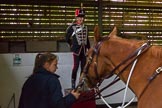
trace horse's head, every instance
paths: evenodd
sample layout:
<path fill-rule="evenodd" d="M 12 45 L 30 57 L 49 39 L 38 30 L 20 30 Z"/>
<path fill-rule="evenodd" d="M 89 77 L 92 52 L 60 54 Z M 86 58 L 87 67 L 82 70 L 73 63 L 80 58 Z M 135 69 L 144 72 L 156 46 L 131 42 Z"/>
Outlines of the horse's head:
<path fill-rule="evenodd" d="M 112 63 L 110 58 L 107 56 L 107 52 L 112 49 L 108 49 L 107 44 L 110 38 L 115 37 L 116 33 L 116 26 L 113 30 L 109 35 L 110 36 L 100 37 L 98 27 L 95 27 L 94 32 L 95 35 L 94 38 L 95 43 L 93 47 L 88 51 L 88 54 L 86 64 L 84 68 L 84 72 L 81 73 L 83 73 L 81 77 L 81 82 L 83 82 L 90 88 L 96 87 L 105 77 L 106 76 L 108 77 L 112 75 L 112 73 L 109 73 L 114 67 Z"/>

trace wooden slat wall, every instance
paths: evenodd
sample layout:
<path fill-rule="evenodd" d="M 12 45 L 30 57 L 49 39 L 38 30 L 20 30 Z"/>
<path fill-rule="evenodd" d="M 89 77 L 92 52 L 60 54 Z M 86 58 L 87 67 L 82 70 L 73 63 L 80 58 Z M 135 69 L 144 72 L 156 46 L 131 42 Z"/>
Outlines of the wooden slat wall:
<path fill-rule="evenodd" d="M 153 45 L 162 45 L 162 21 L 162 1 L 158 0 L 118 0 L 119 1 L 117 2 L 112 2 L 113 0 L 104 0 L 102 1 L 103 5 L 103 17 L 102 15 L 103 21 L 102 19 L 103 27 L 103 32 L 104 34 L 108 34 L 110 30 L 114 25 L 118 26 L 119 30 L 124 34 L 128 34 L 130 35 L 125 35 L 126 38 L 135 38 L 142 37 L 139 39 L 147 39 L 152 42 Z M 113 1 L 117 1 L 117 0 L 115 0 Z"/>
<path fill-rule="evenodd" d="M 2 0 L 0 6 L 0 39 L 26 40 L 60 40 L 64 39 L 64 37 L 67 26 L 71 24 L 74 18 L 74 13 L 75 9 L 80 7 L 81 1 L 83 4 L 83 6 L 86 11 L 86 16 L 85 23 L 89 26 L 90 36 L 93 37 L 93 29 L 96 24 L 99 24 L 102 31 L 102 35 L 105 35 L 109 33 L 115 24 L 123 34 L 130 34 L 125 36 L 127 38 L 136 38 L 141 37 L 141 39 L 149 39 L 154 45 L 158 44 L 161 45 L 162 23 L 162 0 L 97 0 L 84 0 L 68 1 L 64 0 L 54 1 L 50 0 L 42 1 L 38 2 L 34 0 L 32 1 L 28 0 L 22 1 L 24 0 L 15 0 L 14 3 L 9 0 Z"/>
<path fill-rule="evenodd" d="M 10 3 L 11 2 L 7 3 L 0 4 L 0 21 L 1 19 L 0 26 L 0 38 L 3 39 L 24 40 L 32 40 L 36 39 L 41 40 L 57 40 L 64 39 L 65 32 L 67 27 L 72 23 L 75 18 L 75 9 L 80 7 L 81 2 L 77 2 L 77 4 L 74 4 L 70 5 L 69 2 L 45 2 L 38 4 L 40 3 L 23 3 L 25 2 L 18 3 L 20 2 Z M 96 4 L 97 3 L 90 0 L 86 2 L 92 5 L 86 6 L 83 2 L 83 7 L 86 11 L 86 15 L 85 24 L 89 26 L 90 34 L 92 36 L 94 25 L 96 25 L 97 22 L 98 24 L 98 9 L 96 5 Z"/>

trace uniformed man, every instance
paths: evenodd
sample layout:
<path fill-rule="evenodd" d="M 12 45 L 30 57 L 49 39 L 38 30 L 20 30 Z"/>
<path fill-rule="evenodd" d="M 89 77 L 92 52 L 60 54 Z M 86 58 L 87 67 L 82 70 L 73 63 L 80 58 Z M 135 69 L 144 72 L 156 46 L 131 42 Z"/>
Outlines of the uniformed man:
<path fill-rule="evenodd" d="M 86 53 L 90 47 L 90 43 L 88 37 L 88 29 L 86 25 L 84 25 L 84 22 L 85 12 L 82 8 L 80 9 L 76 9 L 75 12 L 75 22 L 71 23 L 73 24 L 71 25 L 67 28 L 66 35 L 66 40 L 70 47 L 72 52 L 73 52 L 73 57 L 74 63 L 72 71 L 72 77 L 71 75 L 72 79 L 71 79 L 72 81 L 72 86 L 73 90 L 75 88 L 75 84 L 77 76 L 77 72 L 80 64 L 81 64 L 81 73 L 83 70 L 84 66 L 86 62 Z"/>

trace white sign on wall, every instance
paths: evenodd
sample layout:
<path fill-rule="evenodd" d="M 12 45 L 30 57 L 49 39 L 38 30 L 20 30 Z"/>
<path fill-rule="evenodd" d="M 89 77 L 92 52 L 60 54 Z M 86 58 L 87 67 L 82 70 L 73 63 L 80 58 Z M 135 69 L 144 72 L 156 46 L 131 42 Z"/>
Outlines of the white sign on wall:
<path fill-rule="evenodd" d="M 16 66 L 21 65 L 22 59 L 20 55 L 21 54 L 15 54 L 13 57 L 13 66 Z"/>

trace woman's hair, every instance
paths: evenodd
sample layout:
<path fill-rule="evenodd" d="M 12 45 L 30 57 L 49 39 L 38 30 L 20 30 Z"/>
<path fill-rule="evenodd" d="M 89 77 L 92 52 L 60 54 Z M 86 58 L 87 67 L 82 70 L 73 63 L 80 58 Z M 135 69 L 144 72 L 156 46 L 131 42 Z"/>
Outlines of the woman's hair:
<path fill-rule="evenodd" d="M 39 53 L 36 55 L 35 62 L 33 70 L 33 74 L 37 72 L 39 72 L 37 71 L 41 68 L 43 68 L 43 67 L 46 62 L 51 63 L 52 63 L 53 60 L 57 59 L 58 61 L 58 56 L 54 54 L 47 52 L 43 53 Z"/>

